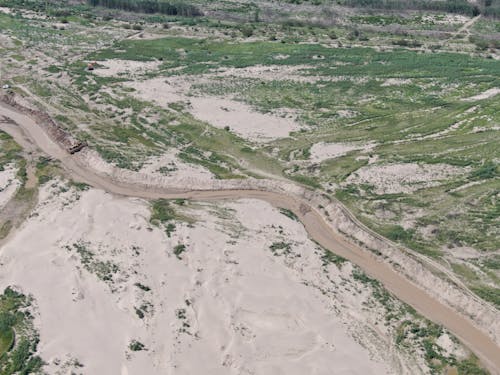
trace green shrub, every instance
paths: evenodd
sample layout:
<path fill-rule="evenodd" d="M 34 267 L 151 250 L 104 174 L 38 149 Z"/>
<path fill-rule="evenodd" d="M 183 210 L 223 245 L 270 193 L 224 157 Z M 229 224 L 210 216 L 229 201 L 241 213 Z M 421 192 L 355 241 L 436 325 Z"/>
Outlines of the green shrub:
<path fill-rule="evenodd" d="M 129 345 L 129 349 L 132 351 L 140 351 L 145 350 L 145 345 L 140 342 L 136 340 L 132 340 Z"/>
<path fill-rule="evenodd" d="M 279 208 L 280 212 L 281 213 L 291 219 L 295 221 L 299 221 L 298 217 L 296 216 L 294 212 L 288 209 L 283 208 Z"/>
<path fill-rule="evenodd" d="M 137 282 L 133 285 L 144 291 L 150 291 L 151 289 L 147 286 L 142 284 L 142 283 Z"/>
<path fill-rule="evenodd" d="M 180 255 L 186 250 L 186 246 L 183 244 L 179 244 L 174 247 L 174 253 L 178 259 L 181 259 Z"/>
<path fill-rule="evenodd" d="M 386 233 L 386 237 L 387 237 L 392 240 L 400 242 L 404 242 L 409 241 L 413 238 L 414 231 L 412 230 L 406 230 L 402 227 L 398 225 L 395 225 L 390 228 Z"/>

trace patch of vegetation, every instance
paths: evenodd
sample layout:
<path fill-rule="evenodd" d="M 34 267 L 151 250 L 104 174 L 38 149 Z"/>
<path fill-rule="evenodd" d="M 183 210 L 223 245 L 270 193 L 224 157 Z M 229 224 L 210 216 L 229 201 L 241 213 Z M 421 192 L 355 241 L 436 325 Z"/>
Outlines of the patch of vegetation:
<path fill-rule="evenodd" d="M 135 285 L 133 286 L 135 286 L 142 290 L 142 291 L 146 291 L 147 292 L 151 290 L 150 287 L 147 286 L 141 283 L 137 282 L 133 284 Z"/>
<path fill-rule="evenodd" d="M 293 174 L 288 176 L 290 179 L 295 181 L 303 185 L 316 189 L 320 189 L 321 185 L 316 181 L 318 180 L 305 175 Z"/>
<path fill-rule="evenodd" d="M 269 247 L 269 248 L 273 254 L 273 255 L 278 256 L 282 256 L 282 255 L 286 256 L 291 254 L 291 244 L 286 242 L 273 242 Z"/>
<path fill-rule="evenodd" d="M 183 320 L 187 319 L 186 313 L 186 309 L 182 308 L 178 309 L 177 309 L 175 313 L 176 313 L 176 317 L 181 320 Z"/>
<path fill-rule="evenodd" d="M 279 209 L 280 213 L 281 213 L 291 219 L 298 222 L 299 220 L 298 218 L 293 211 L 290 210 L 285 208 L 281 208 Z"/>
<path fill-rule="evenodd" d="M 233 172 L 237 169 L 234 167 L 233 162 L 230 158 L 214 152 L 210 152 L 210 156 L 206 156 L 204 152 L 197 148 L 190 146 L 179 153 L 179 158 L 188 163 L 198 164 L 204 167 L 214 174 L 218 179 L 238 179 L 246 177 L 244 176 Z"/>
<path fill-rule="evenodd" d="M 481 259 L 481 264 L 486 267 L 493 270 L 500 270 L 500 255 L 496 255 L 496 254 L 489 257 Z"/>
<path fill-rule="evenodd" d="M 55 162 L 48 158 L 44 157 L 39 157 L 35 167 L 35 174 L 38 180 L 39 185 L 44 184 L 52 179 L 57 176 L 61 176 L 61 173 L 57 162 Z"/>
<path fill-rule="evenodd" d="M 19 162 L 22 158 L 20 154 L 22 150 L 20 146 L 16 143 L 11 136 L 4 132 L 0 130 L 0 171 L 4 171 L 7 164 L 15 163 Z"/>
<path fill-rule="evenodd" d="M 152 212 L 150 222 L 155 224 L 160 223 L 165 223 L 169 221 L 175 220 L 177 219 L 177 215 L 174 208 L 171 207 L 169 200 L 163 199 L 159 199 L 152 202 Z"/>
<path fill-rule="evenodd" d="M 491 161 L 488 161 L 481 166 L 472 173 L 471 174 L 470 178 L 473 180 L 491 179 L 492 178 L 499 177 L 500 175 L 498 164 L 495 163 Z"/>
<path fill-rule="evenodd" d="M 70 246 L 66 246 L 67 251 L 75 251 L 79 255 L 81 263 L 87 271 L 95 275 L 101 280 L 112 284 L 114 275 L 119 271 L 119 267 L 113 262 L 108 260 L 104 261 L 97 259 L 95 253 L 90 250 L 90 243 L 80 241 L 75 243 Z"/>
<path fill-rule="evenodd" d="M 27 171 L 27 163 L 25 159 L 21 159 L 18 163 L 18 171 L 16 177 L 20 180 L 21 184 L 20 188 L 17 191 L 14 197 L 14 199 L 21 203 L 21 204 L 25 204 L 29 202 L 33 202 L 36 195 L 37 191 L 35 187 L 27 187 L 28 176 Z"/>
<path fill-rule="evenodd" d="M 135 312 L 137 316 L 141 319 L 144 319 L 145 315 L 144 311 L 142 309 L 134 307 Z"/>
<path fill-rule="evenodd" d="M 132 340 L 129 345 L 129 349 L 132 351 L 140 351 L 147 350 L 144 344 L 136 340 Z"/>
<path fill-rule="evenodd" d="M 449 354 L 435 342 L 439 337 L 446 333 L 441 326 L 430 322 L 421 318 L 411 320 L 404 320 L 399 326 L 396 332 L 396 343 L 401 346 L 408 347 L 417 345 L 420 346 L 424 353 L 426 361 L 430 368 L 433 374 L 440 374 L 447 369 L 447 373 L 470 374 L 486 375 L 488 372 L 480 366 L 479 361 L 473 356 L 460 360 L 456 358 L 454 354 Z"/>
<path fill-rule="evenodd" d="M 144 302 L 138 307 L 134 307 L 134 310 L 139 319 L 144 319 L 146 316 L 146 314 L 151 313 L 153 305 L 149 302 Z"/>
<path fill-rule="evenodd" d="M 182 221 L 190 223 L 194 220 L 177 212 L 171 204 L 174 201 L 164 199 L 153 200 L 151 205 L 152 213 L 150 218 L 150 222 L 155 225 L 168 223 L 172 221 Z"/>
<path fill-rule="evenodd" d="M 180 255 L 186 251 L 186 246 L 183 244 L 179 244 L 174 247 L 174 254 L 178 259 L 182 259 Z"/>
<path fill-rule="evenodd" d="M 0 296 L 0 373 L 4 375 L 25 374 L 37 374 L 42 372 L 43 362 L 40 357 L 36 355 L 39 340 L 38 335 L 33 326 L 33 317 L 29 310 L 32 302 L 31 298 L 24 295 L 9 287 L 8 286 Z"/>
<path fill-rule="evenodd" d="M 11 220 L 8 220 L 3 223 L 1 223 L 0 230 L 0 239 L 6 238 L 12 228 L 13 224 Z"/>
<path fill-rule="evenodd" d="M 413 231 L 404 229 L 404 228 L 398 225 L 397 225 L 388 229 L 385 234 L 388 238 L 397 242 L 408 242 L 408 241 L 412 240 L 414 233 Z"/>
<path fill-rule="evenodd" d="M 456 367 L 459 375 L 488 375 L 489 373 L 488 371 L 480 366 L 479 361 L 476 357 L 472 356 L 471 357 L 471 358 L 463 360 L 457 363 Z"/>
<path fill-rule="evenodd" d="M 321 257 L 322 263 L 323 261 L 323 266 L 327 266 L 329 264 L 334 264 L 338 267 L 336 268 L 341 268 L 343 264 L 347 262 L 347 260 L 346 259 L 335 254 L 329 250 L 322 248 L 321 249 L 323 250 L 323 254 Z"/>
<path fill-rule="evenodd" d="M 185 333 L 191 335 L 189 329 L 191 326 L 188 320 L 186 308 L 178 308 L 180 309 L 176 309 L 175 314 L 176 318 L 180 320 L 182 324 L 178 331 L 180 333 Z M 191 302 L 189 300 L 185 300 L 186 306 L 190 306 Z"/>
<path fill-rule="evenodd" d="M 73 180 L 70 180 L 69 182 L 69 186 L 72 187 L 73 187 L 78 191 L 85 191 L 89 190 L 91 186 L 89 184 L 81 182 L 77 182 Z"/>
<path fill-rule="evenodd" d="M 172 203 L 179 203 L 176 201 L 172 201 L 165 199 L 160 199 L 152 201 L 151 205 L 152 213 L 150 219 L 151 223 L 158 226 L 163 225 L 165 232 L 169 238 L 176 228 L 175 221 L 182 221 L 188 223 L 192 223 L 194 220 L 190 217 L 181 214 L 176 211 L 174 207 L 172 207 Z"/>
<path fill-rule="evenodd" d="M 483 286 L 479 287 L 471 287 L 472 291 L 482 298 L 492 303 L 499 309 L 500 309 L 500 288 Z"/>

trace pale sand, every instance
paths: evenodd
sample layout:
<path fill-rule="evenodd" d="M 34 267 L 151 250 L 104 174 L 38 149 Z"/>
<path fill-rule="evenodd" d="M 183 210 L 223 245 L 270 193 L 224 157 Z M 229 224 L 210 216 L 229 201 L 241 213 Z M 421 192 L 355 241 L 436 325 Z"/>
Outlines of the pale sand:
<path fill-rule="evenodd" d="M 336 114 L 341 118 L 353 118 L 359 115 L 359 112 L 351 110 L 338 110 Z"/>
<path fill-rule="evenodd" d="M 310 150 L 310 161 L 317 163 L 324 161 L 324 160 L 336 158 L 344 155 L 351 151 L 363 149 L 363 150 L 367 151 L 375 147 L 375 144 L 369 144 L 363 145 L 359 144 L 339 143 L 329 143 L 321 142 L 313 145 Z"/>
<path fill-rule="evenodd" d="M 494 126 L 484 127 L 480 127 L 476 126 L 472 129 L 471 133 L 475 133 L 489 131 L 500 131 L 500 125 L 492 125 Z"/>
<path fill-rule="evenodd" d="M 148 31 L 141 31 L 143 32 L 136 33 L 128 37 L 127 39 L 136 40 L 151 40 L 164 38 L 167 36 L 164 34 Z"/>
<path fill-rule="evenodd" d="M 387 79 L 381 84 L 382 87 L 395 86 L 399 86 L 407 84 L 410 84 L 412 81 L 409 79 L 391 78 Z"/>
<path fill-rule="evenodd" d="M 6 205 L 9 200 L 13 197 L 20 185 L 20 181 L 16 177 L 17 169 L 12 165 L 7 165 L 3 171 L 0 171 L 0 210 Z"/>
<path fill-rule="evenodd" d="M 452 248 L 444 247 L 442 249 L 443 251 L 450 255 L 450 258 L 456 258 L 464 260 L 480 258 L 482 254 L 477 250 L 471 247 L 463 246 L 459 246 L 461 247 L 450 247 Z"/>
<path fill-rule="evenodd" d="M 11 8 L 5 7 L 0 7 L 0 12 L 6 14 L 12 14 L 13 12 Z"/>
<path fill-rule="evenodd" d="M 408 193 L 420 189 L 439 185 L 441 180 L 448 179 L 456 175 L 464 174 L 470 172 L 470 168 L 466 167 L 457 167 L 445 164 L 426 164 L 425 166 L 413 163 L 400 163 L 402 164 L 379 165 L 373 165 L 362 167 L 352 174 L 346 179 L 346 183 L 365 183 L 375 186 L 374 191 L 378 194 Z"/>
<path fill-rule="evenodd" d="M 182 180 L 190 178 L 193 178 L 205 180 L 210 180 L 216 177 L 209 171 L 200 165 L 190 164 L 183 161 L 177 157 L 178 150 L 170 150 L 157 157 L 152 157 L 146 160 L 140 171 L 140 173 L 159 178 L 166 176 L 175 180 Z M 163 171 L 159 170 L 163 167 Z"/>
<path fill-rule="evenodd" d="M 288 118 L 283 118 L 269 114 L 260 113 L 254 110 L 249 106 L 243 103 L 228 99 L 211 97 L 207 98 L 196 97 L 191 97 L 190 101 L 193 109 L 192 112 L 195 117 L 212 125 L 219 128 L 223 128 L 228 127 L 237 134 L 244 138 L 257 142 L 262 141 L 269 141 L 275 139 L 288 137 L 291 132 L 300 130 L 301 126 L 294 121 Z"/>
<path fill-rule="evenodd" d="M 364 289 L 363 284 L 352 285 L 347 267 L 343 272 L 332 266 L 329 271 L 335 293 L 326 295 L 303 282 L 320 285 L 328 291 L 330 282 L 321 268 L 321 262 L 302 225 L 289 219 L 263 201 L 244 200 L 194 211 L 201 220 L 191 228 L 180 224 L 170 240 L 161 229 L 150 228 L 148 207 L 143 200 L 119 198 L 92 188 L 77 199 L 75 191 L 60 192 L 60 186 L 48 184 L 40 192 L 40 202 L 33 215 L 1 250 L 0 288 L 15 284 L 35 297 L 38 313 L 36 323 L 40 330 L 40 355 L 49 363 L 48 372 L 54 374 L 67 358 L 75 358 L 85 366 L 77 371 L 87 374 L 233 374 L 245 373 L 268 374 L 329 374 L 334 368 L 336 374 L 376 374 L 399 373 L 399 369 L 390 365 L 399 358 L 384 344 L 383 327 L 377 328 L 379 338 L 369 339 L 378 318 L 376 309 L 367 310 L 362 306 L 368 291 L 353 296 L 351 288 Z M 78 255 L 63 248 L 78 241 L 88 241 L 98 260 L 110 260 L 120 267 L 113 284 L 106 284 L 82 267 Z M 292 259 L 272 256 L 269 244 L 285 239 L 300 256 Z M 149 351 L 131 353 L 127 348 L 132 338 L 145 344 Z M 153 304 L 143 321 L 136 316 L 134 308 L 145 302 Z M 187 250 L 179 260 L 172 253 L 172 248 L 179 243 L 186 244 Z M 149 286 L 151 291 L 145 292 L 134 286 L 136 282 Z M 177 309 L 185 309 L 186 319 L 178 319 Z M 369 351 L 352 338 L 352 334 L 363 340 Z M 183 334 L 181 329 L 184 321 L 190 325 Z M 403 373 L 414 373 L 415 369 L 405 369 Z M 53 362 L 57 358 L 63 362 L 58 366 Z M 277 234 L 280 225 L 285 233 Z"/>
<path fill-rule="evenodd" d="M 129 60 L 109 59 L 111 60 L 98 61 L 98 66 L 93 71 L 94 74 L 104 77 L 108 77 L 124 75 L 133 76 L 133 75 L 144 74 L 156 70 L 161 63 L 161 61 L 150 61 L 146 62 Z"/>
<path fill-rule="evenodd" d="M 443 350 L 446 355 L 453 355 L 457 358 L 459 359 L 463 359 L 467 357 L 467 354 L 460 345 L 453 341 L 449 334 L 445 333 L 444 332 L 436 341 L 436 342 Z"/>
<path fill-rule="evenodd" d="M 231 67 L 227 68 L 220 68 L 214 71 L 213 73 L 202 76 L 206 79 L 208 78 L 225 77 L 246 78 L 259 79 L 267 81 L 273 81 L 277 80 L 281 81 L 314 82 L 323 78 L 328 80 L 328 77 L 312 76 L 305 75 L 301 72 L 308 69 L 312 69 L 315 67 L 308 65 L 255 65 L 250 67 L 236 68 Z"/>
<path fill-rule="evenodd" d="M 488 99 L 500 94 L 500 88 L 492 88 L 487 90 L 480 94 L 470 97 L 462 99 L 464 101 L 472 102 L 473 101 Z"/>
<path fill-rule="evenodd" d="M 447 25 L 452 24 L 462 24 L 472 20 L 471 19 L 471 18 L 466 16 L 460 15 L 450 14 L 446 14 L 442 18 L 440 14 L 439 17 L 438 17 L 434 15 L 427 14 L 429 15 L 423 15 L 422 20 L 435 23 L 438 24 L 443 24 Z"/>
<path fill-rule="evenodd" d="M 301 82 L 315 82 L 319 80 L 329 80 L 336 77 L 326 76 L 310 76 L 300 73 L 305 70 L 314 68 L 313 66 L 307 65 L 255 65 L 255 66 L 239 68 L 227 67 L 223 67 L 211 70 L 210 73 L 203 74 L 195 76 L 197 82 L 192 82 L 192 76 L 179 76 L 169 77 L 170 80 L 184 81 L 189 85 L 193 83 L 208 82 L 214 79 L 221 78 L 246 78 L 259 79 L 267 81 L 282 80 Z M 121 75 L 125 73 L 134 74 L 142 74 L 147 72 L 156 70 L 161 65 L 162 61 L 144 61 L 113 59 L 97 61 L 98 65 L 93 72 L 98 75 L 107 77 Z M 131 39 L 137 38 L 137 36 L 133 36 Z"/>
<path fill-rule="evenodd" d="M 193 96 L 187 96 L 189 85 L 184 79 L 172 78 L 155 78 L 150 80 L 129 82 L 125 85 L 138 90 L 133 94 L 143 100 L 152 101 L 164 107 L 175 102 L 188 102 L 190 107 L 188 110 L 198 119 L 207 122 L 214 127 L 221 128 L 229 127 L 234 132 L 244 138 L 257 142 L 268 141 L 279 138 L 288 137 L 290 132 L 300 130 L 301 126 L 291 119 L 279 117 L 271 114 L 266 114 L 255 111 L 248 105 L 231 99 L 208 96 L 201 97 Z"/>

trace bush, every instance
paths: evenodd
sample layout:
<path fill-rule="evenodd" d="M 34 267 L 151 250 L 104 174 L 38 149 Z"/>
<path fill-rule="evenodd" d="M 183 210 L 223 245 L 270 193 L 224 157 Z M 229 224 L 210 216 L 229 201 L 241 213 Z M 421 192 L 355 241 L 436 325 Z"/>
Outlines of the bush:
<path fill-rule="evenodd" d="M 137 282 L 133 285 L 144 291 L 150 291 L 151 289 L 147 286 L 142 284 L 142 283 Z"/>
<path fill-rule="evenodd" d="M 140 351 L 145 350 L 145 345 L 140 342 L 136 340 L 132 340 L 130 344 L 129 345 L 129 349 L 132 351 Z"/>
<path fill-rule="evenodd" d="M 174 247 L 174 253 L 178 259 L 181 259 L 180 255 L 186 250 L 186 246 L 183 244 L 179 244 Z"/>
<path fill-rule="evenodd" d="M 242 31 L 243 36 L 247 37 L 247 38 L 252 36 L 254 32 L 254 30 L 252 26 L 246 25 L 241 28 L 241 33 Z"/>
<path fill-rule="evenodd" d="M 336 33 L 334 33 L 336 32 L 332 30 L 328 32 L 328 36 L 332 39 L 338 39 L 338 37 Z"/>
<path fill-rule="evenodd" d="M 406 47 L 410 47 L 414 48 L 422 46 L 422 43 L 419 42 L 415 40 L 401 39 L 400 40 L 396 40 L 392 41 L 392 44 Z"/>
<path fill-rule="evenodd" d="M 402 227 L 398 225 L 395 225 L 388 230 L 386 236 L 390 239 L 396 241 L 403 241 L 401 242 L 410 241 L 413 237 L 413 231 L 409 230 L 406 230 Z"/>

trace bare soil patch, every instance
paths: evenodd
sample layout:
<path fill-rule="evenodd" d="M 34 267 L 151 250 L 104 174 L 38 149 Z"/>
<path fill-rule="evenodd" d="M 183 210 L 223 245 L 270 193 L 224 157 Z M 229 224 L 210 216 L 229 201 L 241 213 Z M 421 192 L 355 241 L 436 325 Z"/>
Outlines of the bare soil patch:
<path fill-rule="evenodd" d="M 378 194 L 408 193 L 420 189 L 439 185 L 441 180 L 449 179 L 451 177 L 469 172 L 470 168 L 452 166 L 445 164 L 429 164 L 423 165 L 412 163 L 404 163 L 402 164 L 378 165 L 365 166 L 361 168 L 347 178 L 346 183 L 370 184 L 374 186 L 374 191 Z"/>

